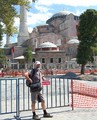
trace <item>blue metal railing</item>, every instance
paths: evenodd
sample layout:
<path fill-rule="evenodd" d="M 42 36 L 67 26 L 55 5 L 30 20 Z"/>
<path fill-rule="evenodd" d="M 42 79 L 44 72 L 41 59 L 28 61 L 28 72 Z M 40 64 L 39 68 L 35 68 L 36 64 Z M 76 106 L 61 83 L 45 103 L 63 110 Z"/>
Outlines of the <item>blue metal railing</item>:
<path fill-rule="evenodd" d="M 0 114 L 16 113 L 15 119 L 16 118 L 18 120 L 20 119 L 20 112 L 23 111 L 31 110 L 31 100 L 30 91 L 28 87 L 26 86 L 25 81 L 26 81 L 25 78 L 21 77 L 22 78 L 13 77 L 15 78 L 0 78 Z M 65 77 L 49 77 L 50 83 L 51 84 L 47 86 L 43 86 L 42 92 L 45 98 L 47 108 L 54 108 L 58 107 L 69 106 L 69 98 L 70 84 L 70 80 L 66 79 L 63 78 Z M 38 102 L 37 105 L 37 109 L 41 109 L 41 107 Z"/>

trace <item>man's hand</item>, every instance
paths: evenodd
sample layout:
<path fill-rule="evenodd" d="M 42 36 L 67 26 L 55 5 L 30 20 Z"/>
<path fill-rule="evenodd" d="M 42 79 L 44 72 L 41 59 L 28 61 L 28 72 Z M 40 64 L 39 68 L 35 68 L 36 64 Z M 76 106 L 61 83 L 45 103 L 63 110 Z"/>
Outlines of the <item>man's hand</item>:
<path fill-rule="evenodd" d="M 32 79 L 29 79 L 30 83 L 32 84 L 33 83 Z"/>
<path fill-rule="evenodd" d="M 29 77 L 29 73 L 27 71 L 24 75 L 27 81 L 28 80 L 31 82 L 29 83 L 33 83 L 32 79 Z"/>
<path fill-rule="evenodd" d="M 42 81 L 45 81 L 46 79 L 43 75 L 42 77 Z"/>

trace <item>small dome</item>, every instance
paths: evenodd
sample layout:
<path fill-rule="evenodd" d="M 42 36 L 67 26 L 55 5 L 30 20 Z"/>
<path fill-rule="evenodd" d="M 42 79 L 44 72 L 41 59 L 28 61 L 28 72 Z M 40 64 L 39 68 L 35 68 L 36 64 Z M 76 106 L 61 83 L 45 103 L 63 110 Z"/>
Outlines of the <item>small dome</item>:
<path fill-rule="evenodd" d="M 41 44 L 37 47 L 40 48 L 56 48 L 58 47 L 54 44 L 50 42 L 45 42 Z"/>
<path fill-rule="evenodd" d="M 67 42 L 69 44 L 73 44 L 76 43 L 74 44 L 79 44 L 80 41 L 77 39 L 72 39 Z"/>

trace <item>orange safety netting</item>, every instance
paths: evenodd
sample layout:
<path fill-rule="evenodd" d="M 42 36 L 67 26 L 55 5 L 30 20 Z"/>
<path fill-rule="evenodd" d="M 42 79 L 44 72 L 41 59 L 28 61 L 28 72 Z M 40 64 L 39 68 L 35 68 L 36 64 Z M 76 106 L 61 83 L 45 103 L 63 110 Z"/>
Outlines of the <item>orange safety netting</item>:
<path fill-rule="evenodd" d="M 79 81 L 72 81 L 71 88 L 72 93 L 71 91 L 72 98 L 71 96 L 72 100 L 72 106 L 74 107 L 76 107 L 83 108 L 81 107 L 86 108 L 92 108 L 97 107 L 97 87 L 90 85 L 85 84 L 87 83 L 83 83 Z"/>

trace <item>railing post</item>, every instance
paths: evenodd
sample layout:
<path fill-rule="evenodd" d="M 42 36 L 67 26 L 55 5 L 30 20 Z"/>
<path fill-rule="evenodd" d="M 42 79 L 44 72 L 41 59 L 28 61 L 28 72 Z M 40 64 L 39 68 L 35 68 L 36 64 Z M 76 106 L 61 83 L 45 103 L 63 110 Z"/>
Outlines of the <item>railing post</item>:
<path fill-rule="evenodd" d="M 16 82 L 16 116 L 14 116 L 16 120 L 21 120 L 20 115 L 20 107 L 18 106 L 20 106 L 19 93 L 20 92 L 19 89 L 19 79 L 17 77 Z"/>
<path fill-rule="evenodd" d="M 71 79 L 71 97 L 72 101 L 71 105 L 72 105 L 72 110 L 74 110 L 74 106 L 73 105 L 74 105 L 73 100 L 73 79 Z"/>
<path fill-rule="evenodd" d="M 1 79 L 0 82 L 0 114 L 1 112 L 1 92 L 2 94 L 1 89 Z"/>

